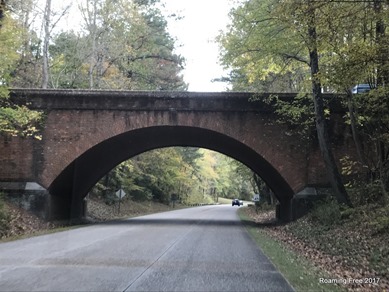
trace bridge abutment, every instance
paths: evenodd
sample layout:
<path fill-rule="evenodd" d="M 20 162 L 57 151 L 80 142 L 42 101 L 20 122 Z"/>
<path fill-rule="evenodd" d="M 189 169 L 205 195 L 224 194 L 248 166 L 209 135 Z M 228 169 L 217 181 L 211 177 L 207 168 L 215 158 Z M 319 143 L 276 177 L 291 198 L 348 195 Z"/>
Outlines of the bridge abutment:
<path fill-rule="evenodd" d="M 276 205 L 276 217 L 278 220 L 288 223 L 286 222 L 290 222 L 294 219 L 293 216 L 293 199 L 289 199 L 291 200 L 284 200 L 280 202 L 280 203 Z"/>
<path fill-rule="evenodd" d="M 48 211 L 48 215 L 47 213 L 48 220 L 53 221 L 61 221 L 73 223 L 82 221 L 86 215 L 86 201 L 82 199 L 74 199 L 70 200 L 66 197 L 54 196 L 49 196 Z"/>

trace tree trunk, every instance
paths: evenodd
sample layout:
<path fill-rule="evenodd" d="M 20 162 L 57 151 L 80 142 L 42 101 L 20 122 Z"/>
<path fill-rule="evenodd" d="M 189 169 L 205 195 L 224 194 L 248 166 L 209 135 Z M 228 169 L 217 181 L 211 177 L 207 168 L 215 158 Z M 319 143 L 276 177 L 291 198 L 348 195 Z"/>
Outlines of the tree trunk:
<path fill-rule="evenodd" d="M 50 27 L 51 5 L 51 0 L 46 0 L 46 4 L 44 16 L 44 37 L 43 52 L 43 56 L 42 77 L 42 88 L 45 89 L 48 87 L 49 79 L 49 54 L 48 50 L 49 50 L 50 31 Z"/>
<path fill-rule="evenodd" d="M 92 46 L 91 51 L 91 55 L 89 67 L 89 74 L 88 72 L 89 78 L 89 88 L 92 89 L 94 88 L 94 72 L 96 65 L 97 59 L 96 55 L 97 55 L 96 51 L 97 33 L 97 28 L 96 30 L 97 24 L 97 0 L 93 1 L 93 13 L 91 21 L 92 21 L 91 29 L 90 33 L 91 35 Z"/>
<path fill-rule="evenodd" d="M 309 43 L 309 51 L 312 87 L 313 99 L 315 111 L 316 128 L 317 132 L 320 149 L 325 163 L 328 177 L 338 202 L 338 203 L 352 206 L 346 190 L 342 181 L 341 176 L 334 158 L 330 145 L 327 126 L 325 120 L 323 99 L 321 92 L 321 83 L 318 77 L 319 75 L 319 61 L 317 45 L 317 36 L 315 20 L 315 9 L 310 4 L 308 31 Z"/>
<path fill-rule="evenodd" d="M 377 86 L 382 86 L 387 85 L 388 81 L 389 81 L 388 56 L 389 55 L 387 42 L 385 38 L 385 23 L 382 16 L 383 10 L 383 5 L 381 0 L 374 0 L 374 10 L 376 17 L 376 25 L 375 29 L 376 37 L 376 42 L 378 46 L 378 51 L 377 82 Z"/>
<path fill-rule="evenodd" d="M 2 26 L 2 21 L 5 15 L 6 4 L 5 0 L 0 0 L 0 29 Z"/>
<path fill-rule="evenodd" d="M 110 172 L 109 172 L 105 175 L 104 180 L 104 187 L 105 187 L 103 191 L 103 197 L 104 199 L 108 198 L 109 192 L 109 186 Z"/>
<path fill-rule="evenodd" d="M 359 161 L 364 166 L 368 165 L 367 164 L 366 159 L 363 152 L 363 148 L 358 129 L 357 128 L 356 116 L 352 92 L 349 89 L 347 92 L 347 101 L 350 118 L 350 122 L 353 139 L 356 149 Z"/>
<path fill-rule="evenodd" d="M 388 42 L 385 31 L 386 31 L 386 27 L 384 19 L 382 15 L 384 11 L 383 2 L 379 0 L 374 0 L 374 10 L 376 18 L 376 25 L 375 29 L 376 37 L 376 42 L 378 49 L 377 72 L 377 87 L 383 87 L 389 85 L 389 57 Z M 382 192 L 382 200 L 384 205 L 387 205 L 389 200 L 389 196 L 387 188 L 387 180 L 385 167 L 385 163 L 387 163 L 386 146 L 384 141 L 381 137 L 380 141 L 377 141 L 378 147 L 378 167 L 380 184 Z M 377 127 L 379 136 L 383 137 L 387 128 L 382 120 L 378 120 L 378 125 Z"/>
<path fill-rule="evenodd" d="M 382 197 L 381 202 L 383 206 L 387 205 L 389 200 L 389 196 L 388 192 L 386 188 L 386 173 L 384 168 L 385 154 L 385 146 L 383 142 L 379 141 L 377 146 L 378 162 L 379 180 L 382 193 Z"/>

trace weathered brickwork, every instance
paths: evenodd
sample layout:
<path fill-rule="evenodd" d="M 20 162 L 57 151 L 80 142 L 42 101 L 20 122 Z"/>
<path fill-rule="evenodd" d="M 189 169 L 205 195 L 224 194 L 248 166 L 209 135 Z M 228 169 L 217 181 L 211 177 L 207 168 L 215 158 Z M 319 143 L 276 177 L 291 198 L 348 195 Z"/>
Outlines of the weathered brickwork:
<path fill-rule="evenodd" d="M 254 113 L 238 113 L 202 112 L 177 112 L 173 114 L 169 112 L 147 112 L 101 111 L 97 112 L 89 111 L 53 111 L 49 113 L 43 137 L 44 146 L 45 168 L 39 180 L 48 188 L 55 177 L 59 175 L 64 168 L 88 149 L 114 136 L 133 130 L 156 126 L 181 126 L 196 127 L 222 133 L 250 147 L 276 168 L 289 183 L 293 190 L 297 191 L 305 185 L 306 159 L 306 153 L 302 151 L 295 136 L 284 134 L 287 130 L 276 124 L 268 124 L 269 117 L 260 117 Z M 158 135 L 149 139 L 159 139 Z M 240 153 L 236 153 L 236 158 L 239 158 Z"/>
<path fill-rule="evenodd" d="M 270 107 L 265 104 L 248 102 L 249 94 L 237 93 L 202 93 L 114 92 L 62 91 L 26 91 L 14 91 L 14 99 L 21 103 L 29 103 L 32 108 L 44 110 L 46 114 L 45 124 L 42 134 L 42 141 L 33 141 L 29 139 L 11 138 L 3 139 L 0 144 L 1 181 L 13 180 L 17 181 L 34 180 L 53 192 L 59 192 L 63 196 L 69 196 L 68 203 L 76 197 L 80 199 L 85 196 L 88 188 L 97 180 L 108 164 L 119 162 L 152 148 L 170 146 L 191 146 L 206 147 L 231 156 L 245 163 L 262 176 L 277 193 L 279 200 L 288 199 L 307 185 L 328 185 L 323 161 L 317 145 L 309 145 L 285 125 L 280 125 Z M 347 141 L 339 141 L 339 137 L 347 137 L 347 128 L 337 120 L 331 127 L 337 138 L 337 155 L 351 152 Z M 81 163 L 95 165 L 92 169 Z M 348 145 L 346 149 L 341 145 Z"/>
<path fill-rule="evenodd" d="M 23 181 L 30 180 L 36 178 L 34 174 L 34 150 L 34 142 L 33 138 L 7 137 L 2 137 L 1 136 L 0 149 L 0 181 Z"/>

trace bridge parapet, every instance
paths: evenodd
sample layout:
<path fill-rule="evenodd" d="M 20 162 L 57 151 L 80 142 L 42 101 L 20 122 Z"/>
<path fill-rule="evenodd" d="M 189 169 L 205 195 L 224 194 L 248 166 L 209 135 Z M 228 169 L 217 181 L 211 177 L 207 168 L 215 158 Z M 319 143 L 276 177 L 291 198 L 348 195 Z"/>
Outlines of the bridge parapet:
<path fill-rule="evenodd" d="M 166 111 L 170 110 L 183 111 L 244 111 L 267 112 L 271 111 L 271 107 L 267 104 L 258 100 L 255 102 L 248 101 L 254 94 L 241 92 L 219 93 L 183 92 L 153 91 L 108 91 L 86 90 L 58 90 L 14 89 L 11 93 L 11 97 L 13 101 L 19 104 L 28 104 L 30 108 L 44 110 L 72 110 L 112 110 L 147 111 L 151 110 L 156 111 Z"/>
<path fill-rule="evenodd" d="M 276 95 L 282 100 L 292 100 L 296 97 L 296 93 L 262 93 L 240 92 L 189 92 L 167 91 L 131 91 L 87 90 L 72 90 L 12 89 L 10 94 L 11 98 L 15 103 L 28 105 L 30 109 L 50 110 L 55 109 L 66 110 L 119 110 L 142 111 L 148 110 L 159 111 L 171 110 L 184 111 L 203 111 L 262 112 L 274 113 L 274 108 L 266 102 L 270 95 Z M 329 100 L 336 100 L 335 95 L 326 93 L 325 98 Z"/>

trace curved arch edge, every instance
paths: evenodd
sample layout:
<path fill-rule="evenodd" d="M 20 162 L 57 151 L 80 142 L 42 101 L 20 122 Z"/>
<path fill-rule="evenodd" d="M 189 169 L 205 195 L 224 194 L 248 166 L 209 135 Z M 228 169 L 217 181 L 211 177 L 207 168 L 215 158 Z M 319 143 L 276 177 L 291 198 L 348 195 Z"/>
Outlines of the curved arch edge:
<path fill-rule="evenodd" d="M 50 205 L 54 213 L 60 213 L 60 217 L 76 218 L 84 212 L 83 199 L 100 178 L 114 167 L 124 161 L 144 152 L 159 148 L 179 146 L 204 148 L 216 151 L 235 159 L 246 165 L 261 177 L 273 191 L 276 196 L 281 203 L 288 202 L 294 197 L 294 191 L 276 169 L 259 154 L 243 143 L 223 134 L 203 128 L 180 126 L 156 126 L 129 131 L 106 140 L 89 149 L 71 163 L 58 175 L 50 185 L 48 189 L 52 197 Z M 63 211 L 59 210 L 59 204 L 65 207 Z"/>

